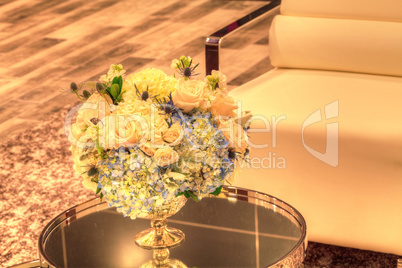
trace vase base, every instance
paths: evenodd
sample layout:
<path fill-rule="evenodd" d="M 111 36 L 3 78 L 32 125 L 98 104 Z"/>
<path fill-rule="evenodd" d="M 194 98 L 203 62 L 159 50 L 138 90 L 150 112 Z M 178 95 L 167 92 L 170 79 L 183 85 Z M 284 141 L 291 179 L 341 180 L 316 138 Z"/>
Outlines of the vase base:
<path fill-rule="evenodd" d="M 140 247 L 146 249 L 160 249 L 176 247 L 177 246 L 184 242 L 185 234 L 181 231 L 177 229 L 169 227 L 164 227 L 164 228 L 157 230 L 153 228 L 148 229 L 137 234 L 135 238 L 135 243 Z"/>
<path fill-rule="evenodd" d="M 141 266 L 140 268 L 155 268 L 153 267 L 162 268 L 188 268 L 185 264 L 178 260 L 174 259 L 168 259 L 166 263 L 164 264 L 156 264 L 153 260 L 149 261 Z"/>

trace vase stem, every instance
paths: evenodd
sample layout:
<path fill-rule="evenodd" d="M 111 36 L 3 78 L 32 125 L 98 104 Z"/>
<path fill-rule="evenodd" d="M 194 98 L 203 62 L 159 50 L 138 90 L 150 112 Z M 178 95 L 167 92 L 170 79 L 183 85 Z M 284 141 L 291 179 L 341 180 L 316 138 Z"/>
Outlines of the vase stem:
<path fill-rule="evenodd" d="M 155 238 L 154 238 L 157 244 L 158 244 L 163 240 L 164 234 L 166 231 L 167 222 L 166 218 L 162 219 L 152 219 L 151 222 L 151 227 L 154 229 L 155 233 Z"/>
<path fill-rule="evenodd" d="M 167 264 L 170 254 L 168 247 L 163 249 L 155 249 L 153 252 L 153 259 L 155 266 L 163 266 Z"/>
<path fill-rule="evenodd" d="M 158 249 L 171 248 L 180 245 L 184 240 L 185 236 L 183 232 L 175 228 L 167 227 L 167 221 L 165 217 L 161 219 L 152 219 L 151 224 L 152 228 L 146 230 L 141 232 L 135 237 L 135 241 L 137 245 L 145 249 Z"/>

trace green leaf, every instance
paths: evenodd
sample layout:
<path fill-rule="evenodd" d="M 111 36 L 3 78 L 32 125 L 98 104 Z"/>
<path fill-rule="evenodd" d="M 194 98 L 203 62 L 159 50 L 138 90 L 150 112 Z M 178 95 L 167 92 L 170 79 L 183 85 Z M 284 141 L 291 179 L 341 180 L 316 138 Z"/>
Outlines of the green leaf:
<path fill-rule="evenodd" d="M 214 192 L 210 193 L 214 195 L 219 195 L 221 192 L 223 186 L 221 185 L 220 187 L 216 188 Z"/>
<path fill-rule="evenodd" d="M 123 81 L 122 76 L 119 76 L 117 80 L 117 81 L 119 85 L 121 91 L 123 85 Z"/>
<path fill-rule="evenodd" d="M 118 80 L 119 78 L 118 77 L 114 77 L 112 81 L 112 84 L 118 84 Z"/>
<path fill-rule="evenodd" d="M 117 102 L 121 102 L 121 101 L 123 94 L 124 93 L 127 91 L 123 91 L 123 93 L 122 91 L 116 99 Z"/>
<path fill-rule="evenodd" d="M 198 196 L 193 193 L 192 191 L 188 191 L 189 194 L 192 199 L 196 202 L 198 202 L 199 201 Z"/>
<path fill-rule="evenodd" d="M 199 201 L 198 196 L 193 193 L 192 191 L 187 190 L 183 192 L 178 192 L 180 193 L 176 194 L 176 197 L 183 195 L 188 199 L 191 198 L 196 202 L 198 202 Z"/>
<path fill-rule="evenodd" d="M 119 92 L 122 88 L 123 82 L 122 76 L 118 76 L 120 77 L 114 77 L 112 81 L 112 85 L 115 84 L 117 84 L 119 87 Z"/>
<path fill-rule="evenodd" d="M 112 95 L 114 100 L 118 99 L 117 98 L 120 94 L 120 89 L 118 84 L 112 84 L 110 92 Z"/>
<path fill-rule="evenodd" d="M 96 194 L 100 193 L 101 190 L 102 189 L 98 187 L 96 191 Z"/>
<path fill-rule="evenodd" d="M 102 200 L 104 196 L 102 192 L 100 194 L 100 200 L 102 203 Z"/>

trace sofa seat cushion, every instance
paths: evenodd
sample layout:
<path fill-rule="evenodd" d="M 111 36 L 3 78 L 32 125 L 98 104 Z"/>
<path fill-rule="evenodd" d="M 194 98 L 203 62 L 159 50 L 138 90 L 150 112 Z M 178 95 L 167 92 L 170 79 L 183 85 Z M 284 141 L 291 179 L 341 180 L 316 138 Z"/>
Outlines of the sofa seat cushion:
<path fill-rule="evenodd" d="M 251 110 L 256 117 L 252 122 L 252 132 L 249 137 L 252 144 L 251 154 L 250 163 L 236 176 L 235 185 L 268 193 L 288 202 L 299 210 L 306 218 L 310 240 L 320 242 L 402 255 L 402 209 L 402 78 L 398 77 L 338 72 L 289 69 L 275 69 L 232 91 L 231 95 L 239 101 L 243 110 Z"/>

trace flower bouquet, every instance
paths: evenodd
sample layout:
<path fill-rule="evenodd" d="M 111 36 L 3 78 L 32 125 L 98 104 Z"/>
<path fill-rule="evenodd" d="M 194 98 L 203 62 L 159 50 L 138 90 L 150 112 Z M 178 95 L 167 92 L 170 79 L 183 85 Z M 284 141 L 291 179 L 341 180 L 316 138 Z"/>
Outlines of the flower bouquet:
<path fill-rule="evenodd" d="M 91 189 L 105 199 L 110 206 L 116 207 L 118 211 L 131 218 L 144 217 L 166 213 L 170 215 L 180 208 L 188 198 L 198 201 L 209 194 L 219 195 L 224 183 L 232 181 L 236 162 L 246 159 L 249 152 L 247 136 L 247 121 L 251 117 L 251 113 L 241 113 L 232 97 L 228 96 L 225 76 L 216 70 L 202 80 L 196 79 L 196 67 L 191 58 L 183 56 L 179 59 L 173 60 L 171 67 L 178 73 L 171 77 L 158 69 L 146 69 L 128 76 L 122 65 L 112 65 L 106 75 L 101 76 L 98 82 L 85 82 L 79 85 L 72 82 L 69 91 L 77 96 L 82 102 L 72 113 L 76 115 L 76 120 L 70 127 L 69 139 L 72 144 L 70 148 L 74 159 L 74 169 L 82 176 L 84 186 Z M 172 204 L 177 204 L 172 210 Z"/>

